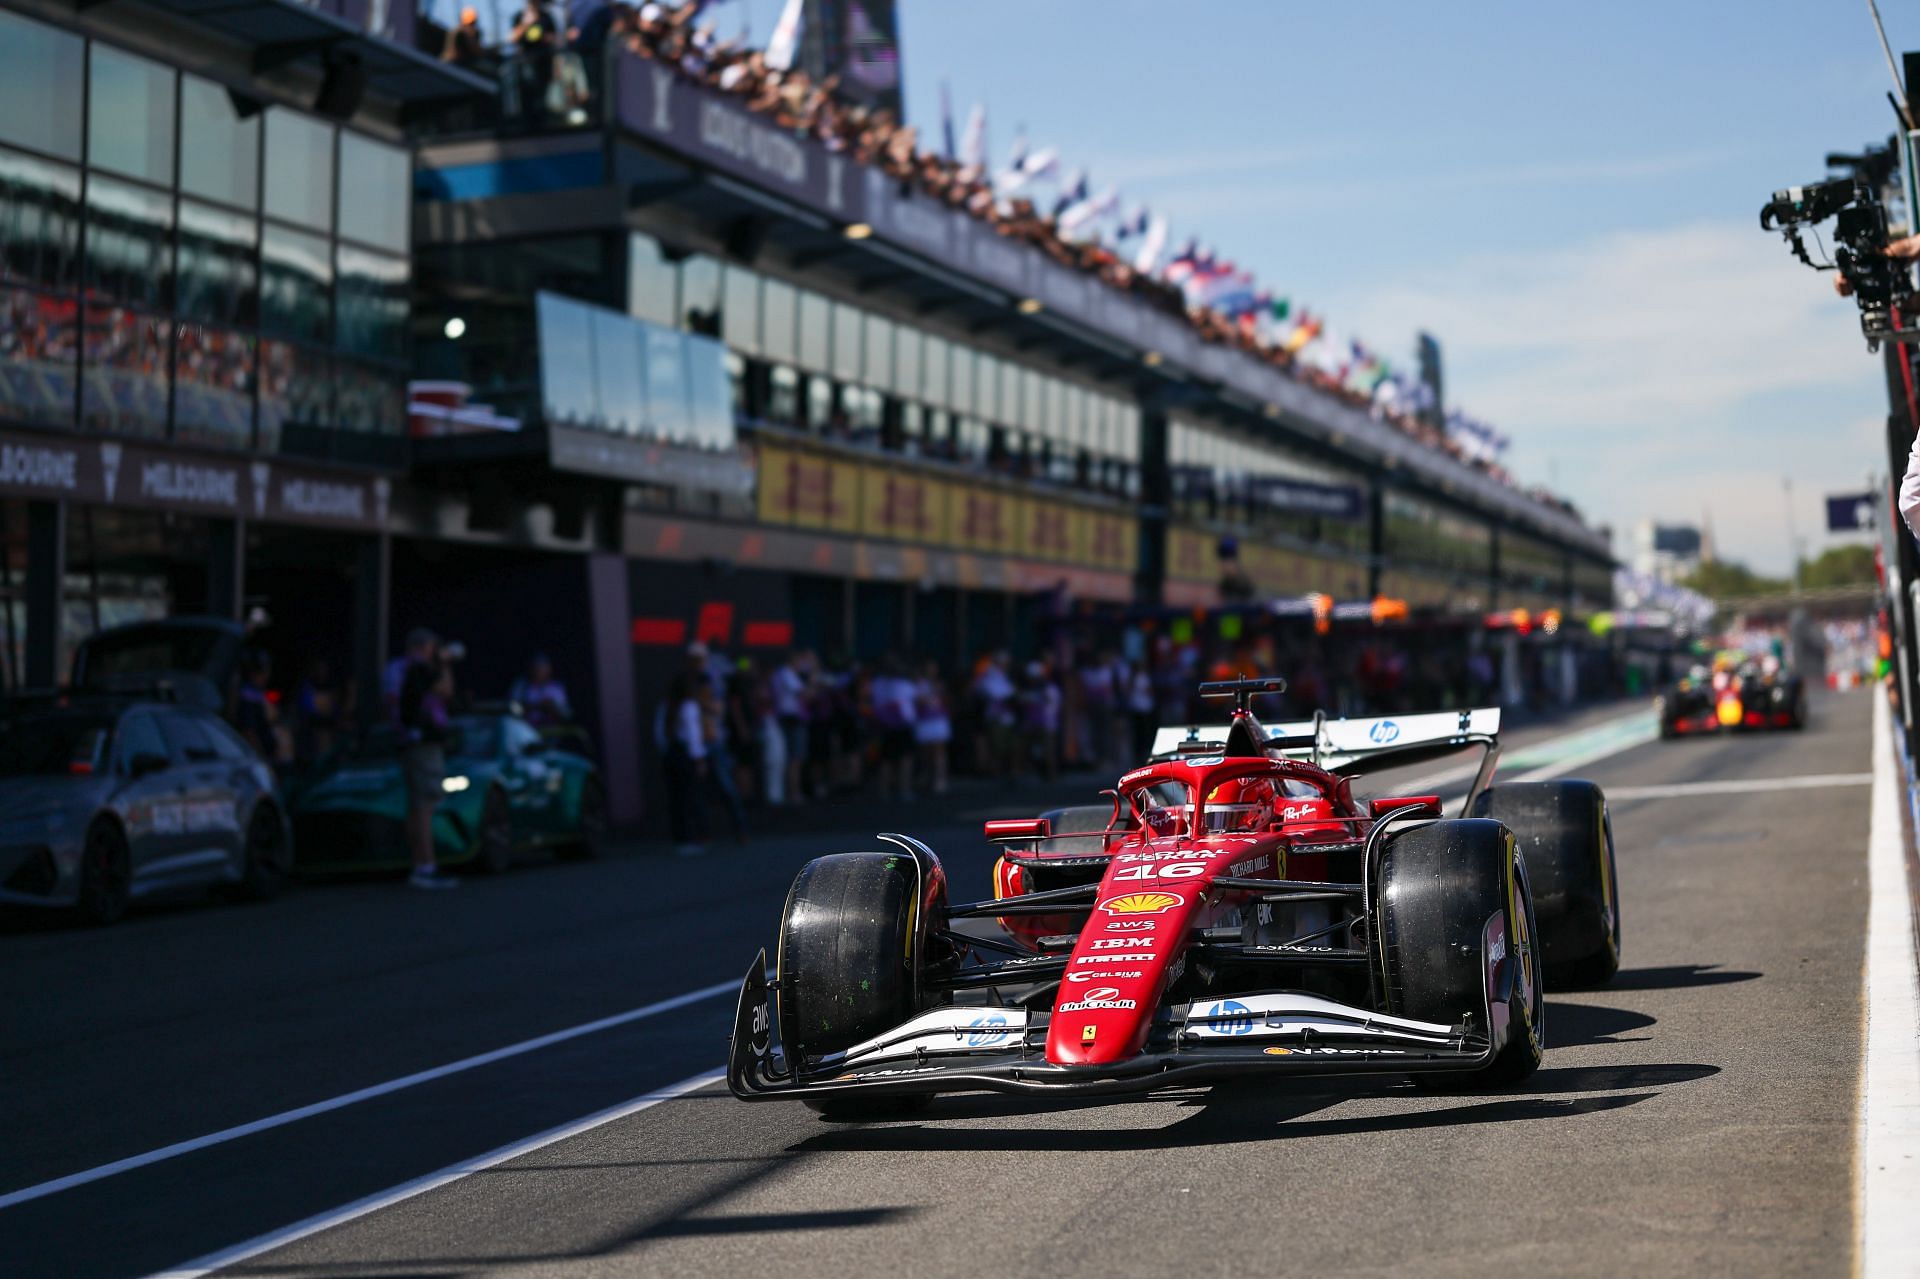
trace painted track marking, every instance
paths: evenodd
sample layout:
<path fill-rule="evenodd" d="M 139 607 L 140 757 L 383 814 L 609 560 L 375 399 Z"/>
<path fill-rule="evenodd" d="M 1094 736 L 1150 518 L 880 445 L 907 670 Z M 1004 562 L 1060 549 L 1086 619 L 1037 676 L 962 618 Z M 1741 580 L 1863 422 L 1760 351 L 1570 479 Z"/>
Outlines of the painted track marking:
<path fill-rule="evenodd" d="M 1806 775 L 1778 778 L 1750 778 L 1605 788 L 1608 802 L 1811 789 L 1822 789 L 1871 785 L 1875 779 L 1872 773 Z"/>
<path fill-rule="evenodd" d="M 684 1007 L 697 1002 L 736 992 L 740 982 L 735 979 L 519 1042 L 181 1142 L 176 1143 L 0 1195 L 0 1210 L 56 1193 L 370 1100 Z"/>
<path fill-rule="evenodd" d="M 725 1070 L 711 1070 L 474 1157 L 221 1250 L 156 1273 L 151 1279 L 202 1279 L 216 1271 L 397 1204 L 495 1166 L 648 1109 L 725 1079 Z"/>
<path fill-rule="evenodd" d="M 1876 698 L 1873 747 L 1873 783 L 1869 844 L 1869 903 L 1864 986 L 1865 1038 L 1856 1143 L 1857 1235 L 1859 1274 L 1866 1279 L 1920 1274 L 1920 1166 L 1920 997 L 1916 991 L 1916 953 L 1900 805 L 1906 797 L 1902 777 L 1895 763 L 1891 718 L 1886 698 Z"/>

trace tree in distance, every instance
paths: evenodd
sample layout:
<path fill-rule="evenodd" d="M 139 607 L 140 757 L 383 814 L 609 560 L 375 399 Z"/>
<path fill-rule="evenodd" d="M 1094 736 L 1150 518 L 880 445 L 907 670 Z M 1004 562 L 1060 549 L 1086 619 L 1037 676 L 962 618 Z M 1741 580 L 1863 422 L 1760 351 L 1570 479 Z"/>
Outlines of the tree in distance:
<path fill-rule="evenodd" d="M 1679 584 L 1713 599 L 1747 598 L 1784 594 L 1792 589 L 1791 581 L 1757 574 L 1738 561 L 1716 560 L 1704 563 Z M 1875 584 L 1874 549 L 1869 545 L 1849 544 L 1829 548 L 1813 559 L 1802 559 L 1799 564 L 1801 590 L 1814 590 Z"/>

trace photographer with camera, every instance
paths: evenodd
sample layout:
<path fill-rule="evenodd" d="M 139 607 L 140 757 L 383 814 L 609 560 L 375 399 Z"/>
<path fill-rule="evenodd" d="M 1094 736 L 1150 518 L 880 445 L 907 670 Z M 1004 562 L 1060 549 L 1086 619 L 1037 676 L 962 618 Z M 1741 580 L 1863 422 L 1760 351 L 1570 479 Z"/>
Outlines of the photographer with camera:
<path fill-rule="evenodd" d="M 1908 236 L 1889 241 L 1883 252 L 1885 258 L 1897 260 L 1913 260 L 1920 259 L 1920 236 Z M 1853 284 L 1846 275 L 1837 272 L 1833 282 L 1836 293 L 1843 298 L 1853 296 L 1855 289 Z"/>

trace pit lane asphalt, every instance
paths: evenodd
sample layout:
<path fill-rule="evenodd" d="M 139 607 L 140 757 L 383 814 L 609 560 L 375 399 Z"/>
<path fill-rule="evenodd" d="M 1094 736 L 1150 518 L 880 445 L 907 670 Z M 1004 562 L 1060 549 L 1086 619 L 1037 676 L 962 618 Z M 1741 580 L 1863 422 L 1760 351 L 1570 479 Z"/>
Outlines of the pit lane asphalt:
<path fill-rule="evenodd" d="M 912 1121 L 844 1128 L 788 1103 L 748 1106 L 710 1090 L 617 1121 L 241 1263 L 234 1274 L 632 1273 L 976 1273 L 989 1269 L 1482 1273 L 1512 1265 L 1558 1273 L 1840 1273 L 1849 1269 L 1867 820 L 1866 787 L 1625 801 L 1614 808 L 1626 931 L 1626 971 L 1609 989 L 1552 996 L 1547 1065 L 1520 1092 L 1433 1098 L 1394 1081 L 1309 1081 L 1058 1108 L 1023 1099 L 954 1098 Z M 698 864 L 631 855 L 585 866 L 539 866 L 435 896 L 375 883 L 301 891 L 267 907 L 149 912 L 110 932 L 39 930 L 0 937 L 0 1193 L 738 976 L 771 929 L 792 869 L 809 854 L 867 842 L 812 835 L 766 840 Z M 719 1065 L 731 1010 L 723 997 L 1 1210 L 0 1269 L 9 1275 L 131 1275 L 197 1257 Z M 1869 695 L 1817 696 L 1807 732 L 1646 744 L 1579 771 L 1611 787 L 1867 770 Z M 1052 796 L 1036 785 L 997 801 L 979 793 L 909 826 L 943 852 L 960 897 L 986 888 L 979 817 L 1039 808 Z"/>

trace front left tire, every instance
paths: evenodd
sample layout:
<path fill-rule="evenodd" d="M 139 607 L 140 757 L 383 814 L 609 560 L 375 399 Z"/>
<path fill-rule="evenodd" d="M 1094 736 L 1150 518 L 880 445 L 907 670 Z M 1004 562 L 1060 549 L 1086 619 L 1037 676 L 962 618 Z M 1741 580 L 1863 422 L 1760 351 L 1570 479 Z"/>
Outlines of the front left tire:
<path fill-rule="evenodd" d="M 803 867 L 790 890 L 779 933 L 777 1011 L 783 1042 L 796 1069 L 825 1054 L 841 1051 L 899 1025 L 917 1012 L 923 961 L 920 943 L 930 923 L 919 918 L 920 877 L 911 858 L 894 853 L 858 852 L 822 856 Z M 830 1120 L 853 1121 L 894 1117 L 926 1105 L 926 1098 L 872 1098 L 806 1102 Z"/>

